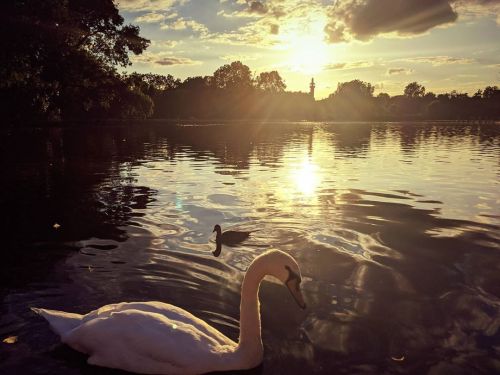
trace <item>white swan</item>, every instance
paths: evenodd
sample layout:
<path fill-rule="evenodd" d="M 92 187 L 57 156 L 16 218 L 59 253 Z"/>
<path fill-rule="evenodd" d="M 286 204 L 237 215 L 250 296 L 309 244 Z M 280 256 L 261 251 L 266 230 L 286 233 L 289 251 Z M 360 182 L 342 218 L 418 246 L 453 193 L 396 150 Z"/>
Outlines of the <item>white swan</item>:
<path fill-rule="evenodd" d="M 88 362 L 90 364 L 145 374 L 198 374 L 207 372 L 248 369 L 258 366 L 263 360 L 258 292 L 261 280 L 267 275 L 275 276 L 286 285 L 301 308 L 306 308 L 300 289 L 301 276 L 297 263 L 290 255 L 278 250 L 271 250 L 254 259 L 246 273 L 242 285 L 240 311 L 240 334 L 238 343 L 233 341 L 201 319 L 178 307 L 160 302 L 142 302 L 122 303 L 107 305 L 84 315 L 44 309 L 31 308 L 48 320 L 53 330 L 61 336 L 61 341 L 76 350 L 89 355 Z"/>

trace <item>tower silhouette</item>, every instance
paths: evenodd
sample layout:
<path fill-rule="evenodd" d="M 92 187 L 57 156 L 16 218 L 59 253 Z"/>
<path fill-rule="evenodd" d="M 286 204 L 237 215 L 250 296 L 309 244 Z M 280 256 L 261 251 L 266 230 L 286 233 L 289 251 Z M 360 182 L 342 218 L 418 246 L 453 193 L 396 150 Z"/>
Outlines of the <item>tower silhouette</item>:
<path fill-rule="evenodd" d="M 315 87 L 315 84 L 314 79 L 313 77 L 310 84 L 310 94 L 314 100 Z"/>

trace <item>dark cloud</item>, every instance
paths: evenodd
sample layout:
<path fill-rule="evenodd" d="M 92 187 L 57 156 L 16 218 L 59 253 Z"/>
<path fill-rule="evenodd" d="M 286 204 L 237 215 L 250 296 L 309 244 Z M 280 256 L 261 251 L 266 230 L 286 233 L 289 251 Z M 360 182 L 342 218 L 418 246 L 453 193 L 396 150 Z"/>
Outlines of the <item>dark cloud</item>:
<path fill-rule="evenodd" d="M 403 74 L 407 75 L 413 73 L 414 71 L 413 69 L 403 68 L 389 68 L 387 71 L 387 75 L 398 75 Z"/>
<path fill-rule="evenodd" d="M 274 35 L 280 34 L 279 33 L 279 25 L 277 24 L 271 24 L 270 27 L 270 33 Z"/>
<path fill-rule="evenodd" d="M 250 13 L 263 14 L 267 13 L 268 10 L 266 6 L 260 1 L 250 1 L 248 10 Z"/>
<path fill-rule="evenodd" d="M 347 40 L 346 35 L 346 27 L 341 23 L 334 21 L 333 22 L 329 22 L 325 27 L 325 32 L 327 36 L 327 40 L 331 43 L 336 43 L 340 42 L 345 41 Z"/>
<path fill-rule="evenodd" d="M 179 65 L 192 65 L 196 63 L 196 62 L 188 58 L 180 57 L 158 57 L 160 58 L 153 59 L 152 63 L 153 62 L 157 64 L 166 66 Z"/>
<path fill-rule="evenodd" d="M 329 41 L 333 43 L 347 40 L 353 38 L 360 40 L 368 40 L 379 34 L 395 32 L 400 35 L 410 35 L 421 34 L 434 27 L 455 22 L 458 16 L 448 0 L 349 0 L 336 2 L 330 9 L 329 14 L 330 19 L 325 29 Z"/>
<path fill-rule="evenodd" d="M 151 52 L 145 52 L 145 53 L 133 57 L 133 61 L 139 63 L 151 64 L 155 64 L 164 66 L 181 65 L 196 65 L 202 63 L 199 61 L 193 60 L 187 57 L 178 56 L 176 57 L 164 52 L 157 52 L 159 53 Z M 160 45 L 159 43 L 156 45 Z"/>
<path fill-rule="evenodd" d="M 402 36 L 418 35 L 438 26 L 453 23 L 457 20 L 459 12 L 466 12 L 471 9 L 482 9 L 486 12 L 497 12 L 500 8 L 500 0 L 341 0 L 331 6 L 329 12 L 329 21 L 325 28 L 328 40 L 332 43 L 342 42 L 351 39 L 368 40 L 379 34 L 390 33 L 396 33 Z"/>

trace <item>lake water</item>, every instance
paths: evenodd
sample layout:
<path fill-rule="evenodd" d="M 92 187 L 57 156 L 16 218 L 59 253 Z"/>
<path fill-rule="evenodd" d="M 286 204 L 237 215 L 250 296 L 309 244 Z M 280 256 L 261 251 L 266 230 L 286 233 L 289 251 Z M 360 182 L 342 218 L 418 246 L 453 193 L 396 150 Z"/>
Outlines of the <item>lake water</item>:
<path fill-rule="evenodd" d="M 245 269 L 257 255 L 273 247 L 292 254 L 301 266 L 307 310 L 299 309 L 285 288 L 270 280 L 263 283 L 260 292 L 265 356 L 264 363 L 250 374 L 487 374 L 500 372 L 500 125 L 436 124 L 391 124 L 253 123 L 182 125 L 140 122 L 132 126 L 3 131 L 0 149 L 1 185 L 0 341 L 12 335 L 18 338 L 15 344 L 0 343 L 0 374 L 94 374 L 121 373 L 87 366 L 85 357 L 58 343 L 47 323 L 28 309 L 33 306 L 83 313 L 110 302 L 160 300 L 184 307 L 234 339 L 238 338 L 239 290 Z M 219 223 L 225 229 L 252 231 L 250 239 L 238 247 L 223 248 L 219 257 L 214 257 L 213 225 Z"/>

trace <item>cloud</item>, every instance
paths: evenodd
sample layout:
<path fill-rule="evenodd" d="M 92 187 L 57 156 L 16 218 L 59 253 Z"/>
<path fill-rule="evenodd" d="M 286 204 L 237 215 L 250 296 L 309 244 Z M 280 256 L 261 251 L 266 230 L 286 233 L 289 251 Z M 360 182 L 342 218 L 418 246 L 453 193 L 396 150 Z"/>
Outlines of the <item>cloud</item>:
<path fill-rule="evenodd" d="M 161 65 L 167 66 L 178 65 L 196 65 L 200 63 L 200 62 L 192 60 L 188 58 L 182 57 L 163 57 L 154 61 L 154 63 Z"/>
<path fill-rule="evenodd" d="M 166 30 L 183 30 L 190 29 L 203 35 L 207 35 L 209 32 L 208 28 L 204 25 L 194 20 L 189 20 L 182 17 L 173 20 L 167 24 L 163 24 L 159 29 Z"/>
<path fill-rule="evenodd" d="M 452 64 L 470 64 L 475 62 L 476 60 L 470 58 L 466 58 L 446 56 L 432 56 L 430 57 L 423 57 L 407 58 L 401 61 L 420 63 L 429 63 L 435 66 L 447 65 Z"/>
<path fill-rule="evenodd" d="M 395 75 L 408 75 L 414 73 L 414 70 L 409 68 L 389 68 L 386 73 L 388 76 Z"/>
<path fill-rule="evenodd" d="M 477 17 L 487 15 L 500 18 L 500 0 L 259 0 L 218 0 L 218 17 L 232 18 L 230 27 L 212 33 L 206 27 L 212 23 L 201 24 L 199 19 L 193 20 L 188 17 L 180 17 L 172 11 L 178 11 L 177 7 L 187 4 L 189 0 L 118 0 L 120 9 L 132 12 L 147 12 L 138 16 L 134 21 L 142 23 L 161 23 L 162 30 L 184 30 L 188 29 L 198 32 L 200 37 L 209 42 L 267 47 L 285 43 L 293 44 L 292 37 L 310 33 L 309 29 L 319 26 L 319 38 L 325 36 L 325 40 L 331 43 L 354 40 L 367 41 L 379 35 L 403 37 L 411 37 L 425 33 L 434 28 L 453 24 L 460 17 Z M 208 7 L 203 0 L 198 3 L 193 1 L 188 7 Z M 173 13 L 168 16 L 166 11 Z"/>
<path fill-rule="evenodd" d="M 489 16 L 496 19 L 497 24 L 500 25 L 500 0 L 454 0 L 453 3 L 457 11 L 460 14 L 461 18 L 472 19 L 480 17 Z"/>
<path fill-rule="evenodd" d="M 361 69 L 370 67 L 374 66 L 374 63 L 369 61 L 356 61 L 352 62 L 342 62 L 331 64 L 325 66 L 325 70 L 344 70 L 357 69 Z"/>
<path fill-rule="evenodd" d="M 141 55 L 133 56 L 133 62 L 158 65 L 164 66 L 185 65 L 197 65 L 201 64 L 201 61 L 196 61 L 186 57 L 179 57 L 170 55 L 163 52 L 156 53 L 148 52 Z"/>
<path fill-rule="evenodd" d="M 229 54 L 227 55 L 221 56 L 221 59 L 225 61 L 229 61 L 231 62 L 236 61 L 247 62 L 245 61 L 257 60 L 261 59 L 262 56 L 259 54 Z"/>
<path fill-rule="evenodd" d="M 268 9 L 261 1 L 252 1 L 250 2 L 249 3 L 249 7 L 248 12 L 252 13 L 263 14 L 267 13 Z"/>
<path fill-rule="evenodd" d="M 216 14 L 229 18 L 233 18 L 237 17 L 246 18 L 250 18 L 261 17 L 267 14 L 270 8 L 262 1 L 256 1 L 244 0 L 242 1 L 236 1 L 234 4 L 238 6 L 233 12 L 227 12 L 223 9 Z M 228 2 L 227 0 L 223 2 Z"/>
<path fill-rule="evenodd" d="M 499 23 L 500 0 L 341 0 L 328 7 L 329 21 L 325 27 L 325 32 L 330 43 L 337 43 L 354 39 L 364 41 L 369 40 L 380 34 L 393 34 L 406 37 L 422 34 L 433 28 L 455 23 L 459 16 L 480 16 L 489 15 L 496 18 Z"/>
<path fill-rule="evenodd" d="M 323 37 L 323 25 L 326 21 L 325 6 L 321 0 L 273 0 L 261 1 L 239 0 L 224 0 L 224 8 L 218 12 L 219 16 L 230 18 L 240 18 L 239 22 L 240 26 L 235 30 L 217 33 L 210 35 L 210 42 L 223 43 L 242 45 L 249 45 L 261 47 L 267 47 L 286 44 L 293 44 L 293 38 L 301 35 L 310 34 L 311 29 L 319 25 L 317 36 L 320 41 Z"/>
<path fill-rule="evenodd" d="M 246 20 L 245 24 L 237 30 L 223 37 L 238 42 L 246 40 L 249 36 L 249 45 L 257 40 L 266 40 L 270 46 L 273 35 L 287 35 L 291 29 L 295 30 L 293 34 L 300 34 L 298 30 L 307 31 L 311 26 L 325 21 L 321 29 L 326 40 L 331 43 L 354 40 L 367 41 L 379 35 L 389 35 L 401 37 L 410 37 L 422 34 L 436 27 L 443 27 L 452 24 L 457 21 L 459 14 L 464 14 L 473 10 L 477 12 L 491 12 L 499 4 L 500 0 L 328 0 L 269 0 L 265 1 L 237 0 L 223 0 L 224 7 L 217 15 L 225 17 L 241 17 Z M 244 34 L 252 28 L 254 33 Z"/>
<path fill-rule="evenodd" d="M 404 36 L 420 34 L 437 26 L 455 22 L 458 16 L 448 0 L 348 0 L 337 2 L 328 8 L 329 21 L 325 28 L 328 41 L 334 43 L 351 39 L 368 40 L 379 34 L 395 33 Z"/>
<path fill-rule="evenodd" d="M 235 30 L 227 32 L 214 33 L 205 35 L 206 40 L 212 43 L 236 45 L 254 46 L 261 47 L 267 47 L 279 44 L 278 35 L 280 32 L 280 26 L 275 23 L 270 22 L 268 17 L 258 19 L 257 21 L 247 23 Z"/>
<path fill-rule="evenodd" d="M 165 48 L 170 49 L 168 48 L 173 48 L 182 43 L 182 41 L 176 40 L 152 40 L 151 45 L 151 47 L 160 48 Z"/>
<path fill-rule="evenodd" d="M 119 9 L 132 12 L 147 11 L 157 11 L 166 10 L 178 4 L 182 5 L 188 1 L 182 0 L 118 0 L 117 5 Z"/>
<path fill-rule="evenodd" d="M 490 16 L 500 21 L 500 0 L 259 0 L 219 0 L 218 16 L 229 18 L 241 18 L 234 23 L 239 25 L 239 29 L 211 34 L 194 21 L 187 20 L 175 14 L 177 18 L 176 22 L 166 23 L 175 17 L 166 15 L 165 11 L 172 11 L 178 7 L 188 4 L 190 0 L 117 0 L 119 9 L 131 12 L 148 12 L 135 18 L 136 23 L 163 23 L 161 28 L 176 30 L 192 29 L 201 33 L 206 37 L 213 36 L 216 41 L 229 41 L 234 44 L 256 44 L 270 46 L 276 44 L 276 36 L 289 34 L 289 30 L 294 28 L 306 30 L 309 24 L 318 23 L 320 19 L 327 21 L 320 27 L 328 42 L 333 43 L 354 40 L 367 41 L 379 35 L 405 37 L 420 35 L 436 27 L 441 27 L 453 24 L 459 18 Z M 190 6 L 205 7 L 205 1 L 191 2 Z"/>
<path fill-rule="evenodd" d="M 165 15 L 159 13 L 151 12 L 142 15 L 136 18 L 135 18 L 134 22 L 141 23 L 155 23 L 163 21 L 166 17 Z"/>
<path fill-rule="evenodd" d="M 260 23 L 256 25 L 254 24 L 241 27 L 237 30 L 232 32 L 216 33 L 210 34 L 205 37 L 206 40 L 212 43 L 220 44 L 239 45 L 255 47 L 269 47 L 278 44 L 278 40 L 271 38 L 277 35 L 270 33 L 270 25 Z"/>

